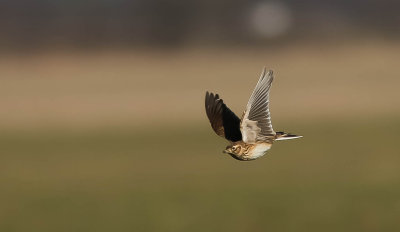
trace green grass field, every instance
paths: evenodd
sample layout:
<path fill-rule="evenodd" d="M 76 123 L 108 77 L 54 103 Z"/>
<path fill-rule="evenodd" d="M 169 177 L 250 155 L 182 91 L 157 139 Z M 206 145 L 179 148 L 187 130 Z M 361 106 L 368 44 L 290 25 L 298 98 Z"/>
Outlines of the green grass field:
<path fill-rule="evenodd" d="M 386 118 L 380 120 L 356 122 L 347 120 L 309 123 L 278 122 L 290 131 L 305 135 L 301 140 L 277 142 L 268 155 L 251 162 L 239 162 L 221 152 L 226 144 L 224 140 L 217 137 L 206 122 L 196 125 L 182 125 L 177 129 L 172 125 L 146 131 L 142 128 L 106 129 L 79 131 L 56 130 L 28 131 L 4 131 L 0 137 L 1 154 L 0 159 L 0 231 L 41 231 L 267 231 L 400 231 L 400 170 L 399 133 L 400 121 Z"/>

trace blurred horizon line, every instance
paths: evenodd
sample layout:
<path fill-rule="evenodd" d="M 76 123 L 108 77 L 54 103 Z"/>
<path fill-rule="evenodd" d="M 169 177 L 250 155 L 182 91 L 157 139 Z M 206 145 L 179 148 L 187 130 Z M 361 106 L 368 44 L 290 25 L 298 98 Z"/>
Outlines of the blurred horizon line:
<path fill-rule="evenodd" d="M 19 1 L 6 0 L 0 3 L 0 50 L 18 50 L 41 49 L 49 46 L 62 47 L 74 47 L 78 49 L 109 47 L 143 47 L 176 48 L 193 44 L 211 44 L 222 47 L 226 44 L 256 46 L 266 46 L 270 44 L 289 43 L 299 40 L 317 41 L 332 38 L 340 40 L 344 38 L 378 36 L 388 39 L 400 39 L 398 27 L 400 18 L 397 10 L 400 6 L 400 2 L 388 0 L 378 1 L 373 0 L 365 1 L 354 0 L 346 1 L 330 0 L 326 1 L 306 0 L 300 4 L 289 0 L 248 1 L 244 0 L 231 1 L 227 0 L 214 1 L 208 0 L 203 1 L 195 0 L 182 1 L 168 0 L 105 1 L 73 2 L 65 0 L 55 1 L 40 0 L 36 1 L 23 0 Z"/>

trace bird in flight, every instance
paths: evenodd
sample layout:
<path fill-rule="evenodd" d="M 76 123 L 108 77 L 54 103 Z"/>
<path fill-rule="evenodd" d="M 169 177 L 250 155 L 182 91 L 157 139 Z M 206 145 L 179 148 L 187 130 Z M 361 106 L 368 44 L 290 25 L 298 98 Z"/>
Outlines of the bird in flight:
<path fill-rule="evenodd" d="M 230 143 L 223 152 L 230 155 L 237 160 L 246 161 L 254 160 L 264 155 L 271 147 L 274 141 L 301 138 L 302 136 L 292 134 L 283 132 L 276 132 L 273 130 L 269 108 L 269 93 L 272 82 L 274 78 L 272 70 L 268 71 L 264 68 L 260 78 L 249 100 L 241 119 L 238 118 L 224 103 L 222 99 L 220 99 L 218 94 L 206 92 L 205 103 L 205 107 L 207 115 L 212 127 L 216 134 L 227 139 Z"/>

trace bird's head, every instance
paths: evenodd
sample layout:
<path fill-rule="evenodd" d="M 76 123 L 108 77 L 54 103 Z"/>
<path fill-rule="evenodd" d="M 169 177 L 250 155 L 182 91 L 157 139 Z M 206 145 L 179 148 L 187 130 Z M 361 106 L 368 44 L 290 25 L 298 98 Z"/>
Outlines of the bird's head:
<path fill-rule="evenodd" d="M 226 153 L 230 155 L 235 158 L 237 158 L 241 156 L 242 154 L 242 150 L 243 152 L 242 146 L 238 144 L 234 145 L 230 145 L 226 147 L 226 149 L 222 152 L 225 153 Z"/>

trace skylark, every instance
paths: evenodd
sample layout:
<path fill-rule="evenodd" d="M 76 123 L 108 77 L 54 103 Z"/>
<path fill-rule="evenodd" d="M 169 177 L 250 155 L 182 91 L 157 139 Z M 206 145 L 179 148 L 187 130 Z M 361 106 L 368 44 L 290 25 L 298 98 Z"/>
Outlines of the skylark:
<path fill-rule="evenodd" d="M 223 152 L 228 154 L 238 160 L 245 161 L 254 160 L 266 154 L 276 140 L 288 140 L 303 137 L 283 132 L 275 132 L 272 127 L 269 106 L 269 93 L 273 78 L 273 70 L 268 71 L 264 68 L 260 78 L 249 100 L 245 111 L 240 119 L 225 105 L 222 99 L 220 99 L 218 94 L 206 92 L 205 105 L 207 115 L 212 127 L 216 134 L 227 139 L 230 143 Z"/>

